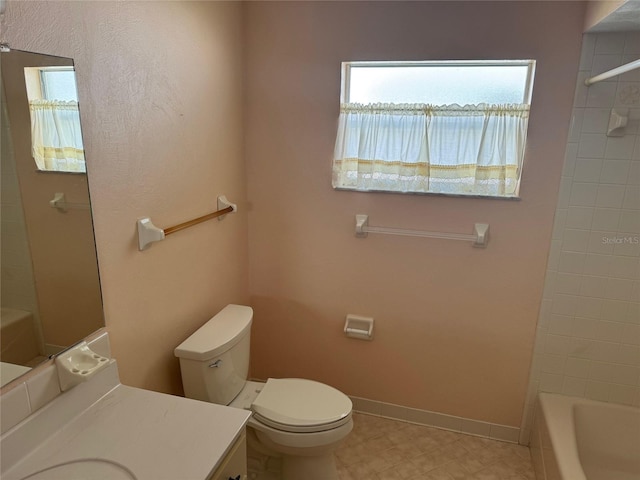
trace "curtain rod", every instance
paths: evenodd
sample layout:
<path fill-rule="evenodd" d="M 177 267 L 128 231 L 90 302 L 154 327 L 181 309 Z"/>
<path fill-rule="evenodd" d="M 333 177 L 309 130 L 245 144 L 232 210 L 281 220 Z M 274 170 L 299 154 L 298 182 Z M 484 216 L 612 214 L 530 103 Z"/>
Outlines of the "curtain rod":
<path fill-rule="evenodd" d="M 584 83 L 588 86 L 601 81 L 621 74 L 640 67 L 640 59 L 638 59 L 629 63 L 613 69 L 590 78 L 587 78 Z"/>

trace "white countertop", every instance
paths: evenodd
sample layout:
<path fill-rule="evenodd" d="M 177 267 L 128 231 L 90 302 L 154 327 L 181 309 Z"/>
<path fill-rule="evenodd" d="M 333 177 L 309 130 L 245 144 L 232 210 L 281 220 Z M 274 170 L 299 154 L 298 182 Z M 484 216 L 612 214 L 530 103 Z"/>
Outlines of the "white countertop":
<path fill-rule="evenodd" d="M 103 465 L 120 465 L 131 471 L 137 480 L 206 480 L 217 467 L 235 440 L 241 434 L 250 415 L 249 411 L 123 386 L 117 380 L 117 368 L 114 363 L 112 372 L 100 373 L 101 378 L 76 387 L 61 395 L 45 407 L 14 428 L 3 440 L 3 462 L 10 461 L 10 466 L 3 465 L 2 480 L 17 480 L 49 467 L 81 459 L 95 459 Z M 97 473 L 102 468 L 96 468 L 96 478 L 104 478 Z M 55 478 L 55 468 L 47 478 Z M 110 478 L 105 472 L 104 479 Z"/>

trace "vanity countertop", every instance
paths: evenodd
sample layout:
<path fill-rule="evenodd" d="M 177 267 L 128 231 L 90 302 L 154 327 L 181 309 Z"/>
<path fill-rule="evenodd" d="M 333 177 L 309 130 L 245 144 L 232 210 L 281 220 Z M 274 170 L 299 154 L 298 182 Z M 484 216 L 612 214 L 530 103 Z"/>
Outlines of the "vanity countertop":
<path fill-rule="evenodd" d="M 94 462 L 131 472 L 137 480 L 206 480 L 217 467 L 235 441 L 241 434 L 250 415 L 248 411 L 139 389 L 121 385 L 117 377 L 117 369 L 115 364 L 98 379 L 77 386 L 62 395 L 3 436 L 2 445 L 3 462 L 2 480 L 18 480 L 54 466 Z M 103 469 L 108 473 L 98 475 L 99 468 L 95 468 L 96 478 L 109 479 L 108 467 Z M 56 478 L 54 468 L 48 478 Z M 5 461 L 11 462 L 7 470 Z"/>

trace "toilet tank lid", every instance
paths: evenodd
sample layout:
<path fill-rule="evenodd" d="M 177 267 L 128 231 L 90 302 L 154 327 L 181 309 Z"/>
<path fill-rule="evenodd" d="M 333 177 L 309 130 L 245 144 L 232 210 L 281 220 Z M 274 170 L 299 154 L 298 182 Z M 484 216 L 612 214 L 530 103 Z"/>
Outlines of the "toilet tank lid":
<path fill-rule="evenodd" d="M 249 331 L 254 313 L 251 307 L 239 305 L 229 304 L 178 346 L 174 351 L 175 356 L 180 358 L 205 361 L 223 353 L 239 342 Z"/>

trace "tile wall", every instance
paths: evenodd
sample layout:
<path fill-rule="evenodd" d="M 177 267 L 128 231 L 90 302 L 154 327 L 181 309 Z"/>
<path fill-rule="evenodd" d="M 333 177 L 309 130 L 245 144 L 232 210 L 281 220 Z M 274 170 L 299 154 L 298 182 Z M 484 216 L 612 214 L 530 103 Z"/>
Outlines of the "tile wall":
<path fill-rule="evenodd" d="M 56 366 L 53 360 L 36 368 L 4 387 L 0 396 L 0 434 L 4 434 L 13 427 L 62 394 L 60 387 Z M 111 350 L 109 336 L 106 330 L 102 329 L 86 339 L 88 346 L 99 355 L 111 358 Z"/>
<path fill-rule="evenodd" d="M 529 389 L 519 442 L 528 443 L 532 413 L 538 391 L 552 392 L 623 404 L 640 406 L 640 68 L 588 87 L 583 82 L 587 78 L 640 58 L 640 32 L 589 34 L 584 36 L 580 69 L 577 81 L 571 130 L 566 151 L 534 353 Z M 606 136 L 612 109 L 629 117 L 623 137 Z"/>

